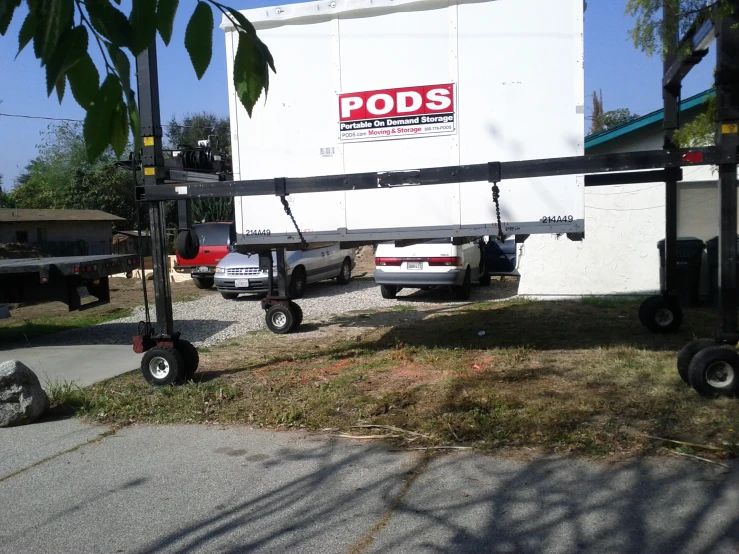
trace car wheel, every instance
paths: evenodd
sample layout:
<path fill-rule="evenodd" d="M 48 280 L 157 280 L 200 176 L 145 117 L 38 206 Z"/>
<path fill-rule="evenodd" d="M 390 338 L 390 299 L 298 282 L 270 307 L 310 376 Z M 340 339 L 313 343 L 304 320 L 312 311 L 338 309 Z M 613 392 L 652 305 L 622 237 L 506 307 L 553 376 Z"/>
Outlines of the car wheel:
<path fill-rule="evenodd" d="M 351 261 L 349 258 L 345 258 L 342 264 L 341 270 L 337 278 L 337 283 L 341 285 L 346 285 L 350 283 L 352 271 L 351 266 Z"/>
<path fill-rule="evenodd" d="M 212 288 L 214 284 L 214 279 L 205 277 L 192 277 L 193 281 L 196 287 L 196 288 L 206 290 Z"/>
<path fill-rule="evenodd" d="M 712 339 L 697 339 L 691 341 L 684 346 L 679 353 L 677 360 L 677 364 L 678 372 L 681 378 L 686 384 L 690 385 L 689 374 L 689 367 L 692 360 L 701 350 L 712 346 L 716 346 L 716 341 Z"/>
<path fill-rule="evenodd" d="M 380 290 L 381 288 L 381 294 L 383 298 L 388 299 L 395 299 L 397 295 L 398 289 L 397 287 L 390 285 L 381 285 Z"/>
<path fill-rule="evenodd" d="M 707 347 L 695 355 L 689 365 L 689 378 L 691 386 L 701 395 L 708 398 L 715 398 L 720 396 L 733 397 L 739 392 L 739 355 L 734 349 L 720 345 Z"/>
<path fill-rule="evenodd" d="M 304 296 L 307 283 L 307 279 L 305 270 L 301 265 L 293 271 L 288 288 L 288 294 L 290 298 L 296 299 L 301 298 Z"/>
<path fill-rule="evenodd" d="M 176 248 L 181 258 L 187 260 L 191 260 L 197 257 L 200 247 L 198 234 L 192 229 L 183 229 L 178 234 Z"/>
<path fill-rule="evenodd" d="M 155 386 L 163 386 L 176 384 L 185 376 L 185 363 L 180 352 L 173 348 L 156 346 L 147 351 L 142 358 L 141 364 L 141 368 L 143 375 L 147 382 Z"/>
<path fill-rule="evenodd" d="M 469 299 L 471 292 L 471 278 L 469 266 L 465 273 L 463 284 L 460 286 L 455 286 L 453 290 L 457 300 L 461 300 L 463 301 Z"/>
<path fill-rule="evenodd" d="M 290 303 L 290 307 L 292 311 L 294 316 L 294 320 L 291 328 L 291 332 L 297 330 L 302 323 L 304 315 L 302 309 L 298 304 L 291 301 Z"/>
<path fill-rule="evenodd" d="M 266 311 L 266 322 L 267 326 L 273 333 L 280 334 L 285 334 L 290 332 L 294 327 L 296 316 L 295 310 L 291 306 L 279 305 L 274 305 Z"/>
<path fill-rule="evenodd" d="M 682 323 L 683 317 L 683 313 L 676 299 L 672 297 L 659 295 L 648 298 L 640 305 L 639 312 L 639 318 L 641 323 L 649 330 L 654 333 L 673 333 L 678 331 Z"/>
<path fill-rule="evenodd" d="M 187 379 L 191 379 L 198 369 L 199 363 L 199 354 L 197 348 L 188 341 L 184 340 L 179 340 L 177 344 L 176 349 L 179 351 L 184 363 L 184 377 Z"/>

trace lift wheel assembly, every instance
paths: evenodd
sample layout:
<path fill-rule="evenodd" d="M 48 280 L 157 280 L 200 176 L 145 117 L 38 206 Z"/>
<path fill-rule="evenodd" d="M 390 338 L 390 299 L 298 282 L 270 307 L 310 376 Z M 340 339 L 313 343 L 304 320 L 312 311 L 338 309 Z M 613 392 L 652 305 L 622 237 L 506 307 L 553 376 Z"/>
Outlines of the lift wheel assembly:
<path fill-rule="evenodd" d="M 144 332 L 135 336 L 133 340 L 135 353 L 144 353 L 141 363 L 141 368 L 144 379 L 152 385 L 159 386 L 181 384 L 191 379 L 199 367 L 199 354 L 196 348 L 188 341 L 180 338 L 180 333 L 175 333 L 171 336 L 160 335 L 156 336 Z"/>

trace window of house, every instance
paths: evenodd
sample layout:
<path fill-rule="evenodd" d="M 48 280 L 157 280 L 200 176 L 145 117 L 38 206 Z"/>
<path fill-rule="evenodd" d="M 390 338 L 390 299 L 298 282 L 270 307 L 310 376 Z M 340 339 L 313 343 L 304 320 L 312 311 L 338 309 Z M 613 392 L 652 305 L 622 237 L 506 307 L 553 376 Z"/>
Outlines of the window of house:
<path fill-rule="evenodd" d="M 16 231 L 15 235 L 16 239 L 15 239 L 17 243 L 28 243 L 28 232 L 26 231 Z"/>

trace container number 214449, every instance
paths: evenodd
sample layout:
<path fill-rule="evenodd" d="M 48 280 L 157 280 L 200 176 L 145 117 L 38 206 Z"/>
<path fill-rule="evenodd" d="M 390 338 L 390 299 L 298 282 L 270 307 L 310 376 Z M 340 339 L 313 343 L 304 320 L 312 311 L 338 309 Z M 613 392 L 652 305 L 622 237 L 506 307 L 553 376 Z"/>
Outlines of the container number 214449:
<path fill-rule="evenodd" d="M 574 218 L 571 214 L 566 216 L 543 216 L 540 220 L 541 223 L 556 223 L 569 222 L 573 222 Z"/>

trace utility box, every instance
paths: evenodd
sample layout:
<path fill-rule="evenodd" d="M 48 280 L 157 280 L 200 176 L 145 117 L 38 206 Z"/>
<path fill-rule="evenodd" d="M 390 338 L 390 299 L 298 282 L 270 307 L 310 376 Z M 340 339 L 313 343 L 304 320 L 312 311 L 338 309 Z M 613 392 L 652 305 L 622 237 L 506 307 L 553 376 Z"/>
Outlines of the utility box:
<path fill-rule="evenodd" d="M 582 155 L 584 138 L 583 0 L 506 0 L 463 2 L 452 0 L 318 0 L 243 11 L 274 55 L 277 75 L 270 74 L 269 97 L 260 99 L 250 119 L 235 94 L 232 73 L 239 35 L 224 18 L 229 86 L 234 178 L 239 180 L 390 171 Z M 497 234 L 496 213 L 489 182 L 296 194 L 287 198 L 298 225 L 308 241 L 376 242 L 385 240 L 490 235 Z M 581 176 L 556 176 L 505 181 L 500 184 L 501 220 L 504 234 L 583 233 L 583 180 Z M 237 197 L 235 209 L 239 245 L 299 243 L 295 228 L 277 197 Z"/>
<path fill-rule="evenodd" d="M 700 289 L 702 258 L 705 245 L 703 241 L 694 237 L 678 237 L 677 242 L 677 294 L 684 305 L 698 306 L 700 302 Z M 664 290 L 665 259 L 665 239 L 658 241 L 658 247 L 660 254 L 660 281 L 661 289 Z"/>

